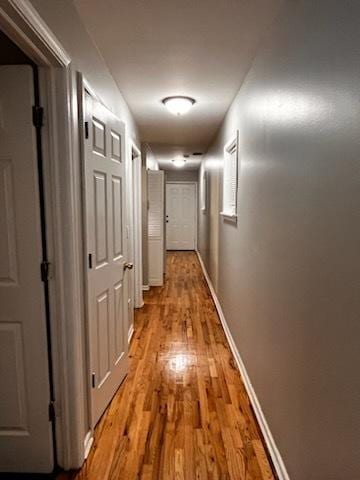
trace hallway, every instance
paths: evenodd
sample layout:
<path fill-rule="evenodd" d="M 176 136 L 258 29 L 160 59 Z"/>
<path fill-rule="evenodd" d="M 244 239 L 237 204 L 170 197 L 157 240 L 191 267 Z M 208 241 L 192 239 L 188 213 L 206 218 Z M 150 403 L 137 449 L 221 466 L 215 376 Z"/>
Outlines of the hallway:
<path fill-rule="evenodd" d="M 96 428 L 94 446 L 82 470 L 78 473 L 60 475 L 59 480 L 157 479 L 200 479 L 268 480 L 274 479 L 245 390 L 236 367 L 198 261 L 195 252 L 172 252 L 167 254 L 167 279 L 164 287 L 154 288 L 145 296 L 145 307 L 136 313 L 136 328 L 130 351 L 130 369 L 129 374 Z"/>
<path fill-rule="evenodd" d="M 360 67 L 360 0 L 191 0 L 182 3 L 165 0 L 0 0 L 0 478 L 55 478 L 59 480 L 203 480 L 360 480 L 360 377 L 353 368 L 360 363 Z"/>

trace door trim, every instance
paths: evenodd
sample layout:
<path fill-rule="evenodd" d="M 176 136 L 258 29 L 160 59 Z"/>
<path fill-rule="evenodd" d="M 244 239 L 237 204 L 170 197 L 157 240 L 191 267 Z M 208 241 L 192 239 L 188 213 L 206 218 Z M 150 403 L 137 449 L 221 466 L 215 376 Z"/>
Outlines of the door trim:
<path fill-rule="evenodd" d="M 40 89 L 46 121 L 42 131 L 44 179 L 44 199 L 46 207 L 46 232 L 49 260 L 54 266 L 54 273 L 49 283 L 51 339 L 56 403 L 56 432 L 57 456 L 59 465 L 65 469 L 80 467 L 85 457 L 84 440 L 89 428 L 85 425 L 84 414 L 86 408 L 83 382 L 84 374 L 84 343 L 83 326 L 84 316 L 82 299 L 78 292 L 82 292 L 81 217 L 79 156 L 78 147 L 78 119 L 73 107 L 76 94 L 75 72 L 71 63 L 71 58 L 28 0 L 9 0 L 0 4 L 0 26 L 6 34 L 39 68 Z"/>
<path fill-rule="evenodd" d="M 25 0 L 10 0 L 1 3 L 0 10 L 0 25 L 6 34 L 38 65 L 45 66 L 43 65 L 63 68 L 68 66 L 71 62 L 71 58 L 52 32 L 29 1 Z"/>
<path fill-rule="evenodd" d="M 140 308 L 144 305 L 143 298 L 143 293 L 142 284 L 143 280 L 142 261 L 142 217 L 141 204 L 142 200 L 141 177 L 141 151 L 131 139 L 130 142 L 130 168 L 132 168 L 132 192 L 128 193 L 132 195 L 132 201 L 128 203 L 133 207 L 130 213 L 134 213 L 133 230 L 133 237 L 131 240 L 133 245 L 134 261 L 135 288 L 134 295 L 134 304 L 135 308 Z"/>
<path fill-rule="evenodd" d="M 197 251 L 198 245 L 198 182 L 196 181 L 166 181 L 165 190 L 166 192 L 166 185 L 169 184 L 184 184 L 186 185 L 191 184 L 195 185 L 195 203 L 196 201 L 195 210 L 195 243 L 194 241 L 195 246 L 194 251 Z M 165 235 L 165 243 L 166 241 L 166 233 Z M 165 205 L 166 203 L 166 197 L 165 199 Z"/>

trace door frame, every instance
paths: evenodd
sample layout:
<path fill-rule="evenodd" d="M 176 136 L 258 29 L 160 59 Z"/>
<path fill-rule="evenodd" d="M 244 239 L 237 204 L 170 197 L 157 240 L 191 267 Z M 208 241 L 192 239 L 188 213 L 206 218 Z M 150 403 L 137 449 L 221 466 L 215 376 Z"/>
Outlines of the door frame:
<path fill-rule="evenodd" d="M 129 206 L 128 211 L 130 215 L 133 214 L 133 217 L 131 233 L 132 238 L 130 240 L 133 246 L 134 276 L 134 282 L 135 286 L 134 293 L 134 304 L 135 308 L 140 308 L 144 306 L 143 295 L 143 280 L 142 257 L 142 184 L 141 170 L 142 168 L 141 151 L 134 142 L 132 139 L 129 142 L 129 169 L 131 169 L 131 176 L 127 176 L 131 179 L 131 188 L 129 188 Z"/>
<path fill-rule="evenodd" d="M 84 311 L 82 296 L 78 292 L 83 293 L 82 276 L 82 243 L 80 170 L 79 151 L 79 127 L 76 103 L 76 72 L 66 51 L 28 0 L 0 0 L 0 28 L 38 67 L 41 99 L 45 120 L 42 135 L 44 182 L 44 197 L 46 224 L 46 235 L 51 272 L 49 283 L 50 321 L 55 398 L 55 422 L 56 454 L 59 466 L 65 469 L 81 467 L 91 444 L 92 435 L 86 422 L 86 391 L 84 383 L 85 373 Z"/>
<path fill-rule="evenodd" d="M 197 251 L 198 247 L 198 182 L 196 181 L 166 181 L 165 188 L 165 216 L 166 214 L 166 206 L 167 202 L 166 195 L 166 185 L 169 184 L 183 184 L 187 185 L 192 184 L 195 186 L 195 243 L 194 241 L 195 245 L 194 251 Z M 165 235 L 165 245 L 166 243 L 166 233 Z"/>

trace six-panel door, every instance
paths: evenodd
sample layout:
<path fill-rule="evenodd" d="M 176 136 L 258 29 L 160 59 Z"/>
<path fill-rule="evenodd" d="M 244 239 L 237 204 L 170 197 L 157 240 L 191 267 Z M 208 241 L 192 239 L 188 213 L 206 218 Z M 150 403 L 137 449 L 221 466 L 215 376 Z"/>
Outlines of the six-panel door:
<path fill-rule="evenodd" d="M 87 123 L 84 154 L 85 202 L 87 265 L 86 274 L 87 282 L 87 315 L 88 319 L 91 398 L 91 424 L 95 425 L 127 373 L 127 305 L 124 286 L 125 243 L 125 185 L 124 128 L 123 123 L 95 99 L 86 94 L 85 111 Z"/>
<path fill-rule="evenodd" d="M 33 72 L 31 66 L 0 66 L 0 73 L 0 471 L 31 472 L 51 472 L 53 467 L 53 447 L 49 409 L 50 394 L 44 290 L 40 274 L 42 251 L 39 188 L 35 129 L 32 123 L 32 107 L 34 103 Z"/>

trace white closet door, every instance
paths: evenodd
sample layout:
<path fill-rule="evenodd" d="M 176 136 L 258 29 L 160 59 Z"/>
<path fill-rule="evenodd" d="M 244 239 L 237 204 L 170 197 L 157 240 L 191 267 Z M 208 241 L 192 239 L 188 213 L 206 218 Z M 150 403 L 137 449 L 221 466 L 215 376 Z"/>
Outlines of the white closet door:
<path fill-rule="evenodd" d="M 88 134 L 85 140 L 84 171 L 85 182 L 86 246 L 88 254 L 87 277 L 87 313 L 88 317 L 91 395 L 91 415 L 92 427 L 96 424 L 127 373 L 128 365 L 127 297 L 124 285 L 124 270 L 126 266 L 126 240 L 125 233 L 126 229 L 125 164 L 125 139 L 123 123 L 95 99 L 86 94 L 85 118 Z"/>
<path fill-rule="evenodd" d="M 35 132 L 32 122 L 32 107 L 34 103 L 33 76 L 31 66 L 0 66 L 0 73 L 0 472 L 51 472 L 53 465 L 53 449 L 51 427 L 49 419 L 49 380 L 44 297 L 44 289 L 40 276 L 40 266 L 42 259 L 41 231 L 37 155 Z"/>
<path fill-rule="evenodd" d="M 164 256 L 165 252 L 164 245 L 164 171 L 149 171 L 148 172 L 148 247 L 149 269 L 149 286 L 159 286 L 163 285 L 164 271 Z"/>
<path fill-rule="evenodd" d="M 187 183 L 166 183 L 166 248 L 169 250 L 194 250 L 196 242 L 196 188 L 195 184 Z"/>

